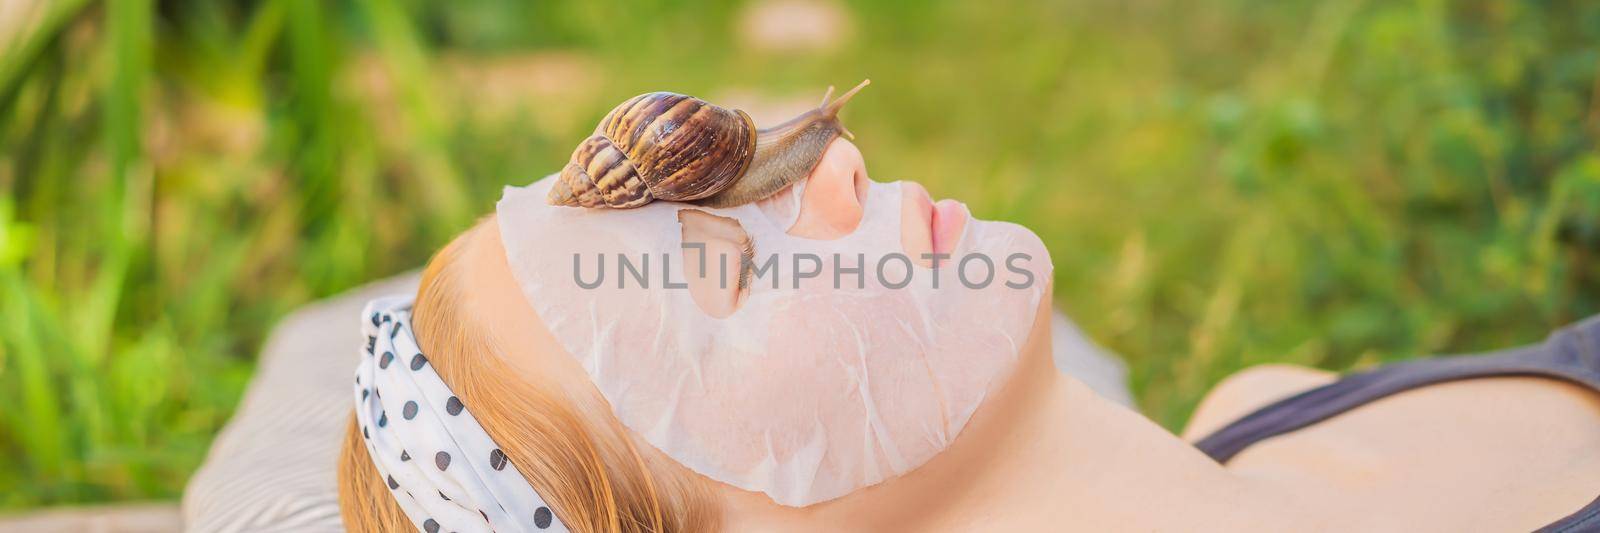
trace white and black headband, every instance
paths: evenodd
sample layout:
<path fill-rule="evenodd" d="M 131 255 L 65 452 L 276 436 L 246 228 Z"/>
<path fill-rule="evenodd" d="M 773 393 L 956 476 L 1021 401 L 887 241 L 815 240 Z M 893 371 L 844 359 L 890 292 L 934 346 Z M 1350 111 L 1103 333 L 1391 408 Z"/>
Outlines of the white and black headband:
<path fill-rule="evenodd" d="M 417 345 L 411 325 L 412 297 L 398 296 L 372 300 L 362 314 L 362 328 L 367 337 L 354 385 L 355 412 L 370 456 L 401 508 L 416 526 L 425 532 L 567 532 L 566 528 L 435 371 Z"/>

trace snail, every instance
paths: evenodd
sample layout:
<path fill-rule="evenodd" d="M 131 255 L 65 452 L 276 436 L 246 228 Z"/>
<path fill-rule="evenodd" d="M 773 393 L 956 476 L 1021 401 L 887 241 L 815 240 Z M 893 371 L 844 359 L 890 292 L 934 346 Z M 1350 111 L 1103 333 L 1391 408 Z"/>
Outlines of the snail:
<path fill-rule="evenodd" d="M 834 100 L 831 85 L 819 106 L 777 126 L 758 130 L 746 112 L 720 107 L 694 97 L 668 92 L 643 93 L 624 102 L 605 115 L 593 134 L 578 146 L 548 193 L 550 205 L 620 209 L 635 208 L 657 200 L 689 202 L 716 208 L 736 206 L 766 198 L 810 174 L 831 142 L 840 135 L 855 138 L 838 120 L 838 110 L 871 81 L 866 80 Z"/>

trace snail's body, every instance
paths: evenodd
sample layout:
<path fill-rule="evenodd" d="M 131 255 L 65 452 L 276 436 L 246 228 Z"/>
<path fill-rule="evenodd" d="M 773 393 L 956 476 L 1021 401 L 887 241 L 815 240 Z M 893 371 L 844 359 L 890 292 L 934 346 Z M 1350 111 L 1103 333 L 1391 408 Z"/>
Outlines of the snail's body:
<path fill-rule="evenodd" d="M 849 135 L 837 118 L 838 110 L 869 81 L 865 81 L 836 100 L 829 101 L 832 88 L 819 107 L 772 128 L 756 130 L 750 117 L 742 111 L 722 108 L 692 97 L 666 92 L 649 93 L 629 99 L 611 111 L 596 129 L 596 133 L 580 144 L 549 194 L 549 204 L 618 209 L 639 207 L 655 200 L 689 201 L 712 207 L 730 207 L 763 199 L 810 175 L 828 145 L 841 134 Z"/>

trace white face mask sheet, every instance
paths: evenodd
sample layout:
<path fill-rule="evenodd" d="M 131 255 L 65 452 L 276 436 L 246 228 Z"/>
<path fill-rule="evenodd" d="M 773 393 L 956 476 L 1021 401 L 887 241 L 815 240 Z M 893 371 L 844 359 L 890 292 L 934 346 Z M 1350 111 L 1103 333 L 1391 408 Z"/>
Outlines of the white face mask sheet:
<path fill-rule="evenodd" d="M 657 449 L 699 474 L 742 489 L 765 493 L 779 505 L 804 506 L 833 499 L 915 469 L 949 446 L 993 387 L 1010 373 L 1029 334 L 1053 268 L 1046 249 L 1034 233 L 1011 223 L 968 220 L 956 248 L 937 270 L 911 264 L 901 246 L 901 184 L 871 183 L 858 228 L 836 240 L 815 240 L 787 235 L 801 193 L 797 190 L 766 205 L 715 209 L 663 201 L 628 210 L 594 210 L 546 205 L 546 193 L 554 179 L 548 177 L 524 188 L 507 187 L 496 211 L 511 272 L 537 314 L 565 350 L 581 364 L 622 423 Z M 774 270 L 751 276 L 748 296 L 731 315 L 718 319 L 700 309 L 683 286 L 686 256 L 678 213 L 686 208 L 737 220 L 752 240 L 756 268 L 775 256 Z M 629 271 L 619 271 L 619 255 L 645 274 L 646 287 Z M 582 287 L 602 276 L 598 288 Z"/>

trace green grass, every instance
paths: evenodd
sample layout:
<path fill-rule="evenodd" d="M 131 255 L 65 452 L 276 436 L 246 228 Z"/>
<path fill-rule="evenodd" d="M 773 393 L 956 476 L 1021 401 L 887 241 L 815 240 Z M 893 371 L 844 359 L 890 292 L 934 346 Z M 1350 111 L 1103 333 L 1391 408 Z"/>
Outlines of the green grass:
<path fill-rule="evenodd" d="M 876 179 L 919 179 L 938 195 L 965 199 L 979 216 L 1023 222 L 1044 237 L 1055 257 L 1057 301 L 1095 338 L 1128 358 L 1141 407 L 1159 422 L 1177 428 L 1209 385 L 1241 367 L 1275 360 L 1341 370 L 1427 353 L 1485 349 L 1534 341 L 1556 326 L 1600 311 L 1600 108 L 1595 101 L 1600 54 L 1600 4 L 1580 1 L 1262 1 L 883 2 L 850 8 L 851 30 L 832 51 L 770 52 L 748 47 L 738 36 L 740 6 L 721 2 L 572 3 L 271 0 L 255 1 L 54 0 L 33 2 L 41 15 L 0 35 L 0 457 L 0 509 L 78 502 L 175 497 L 237 401 L 273 320 L 304 302 L 415 266 L 497 200 L 500 188 L 552 172 L 610 105 L 647 90 L 815 99 L 825 85 L 875 80 L 845 113 Z"/>

